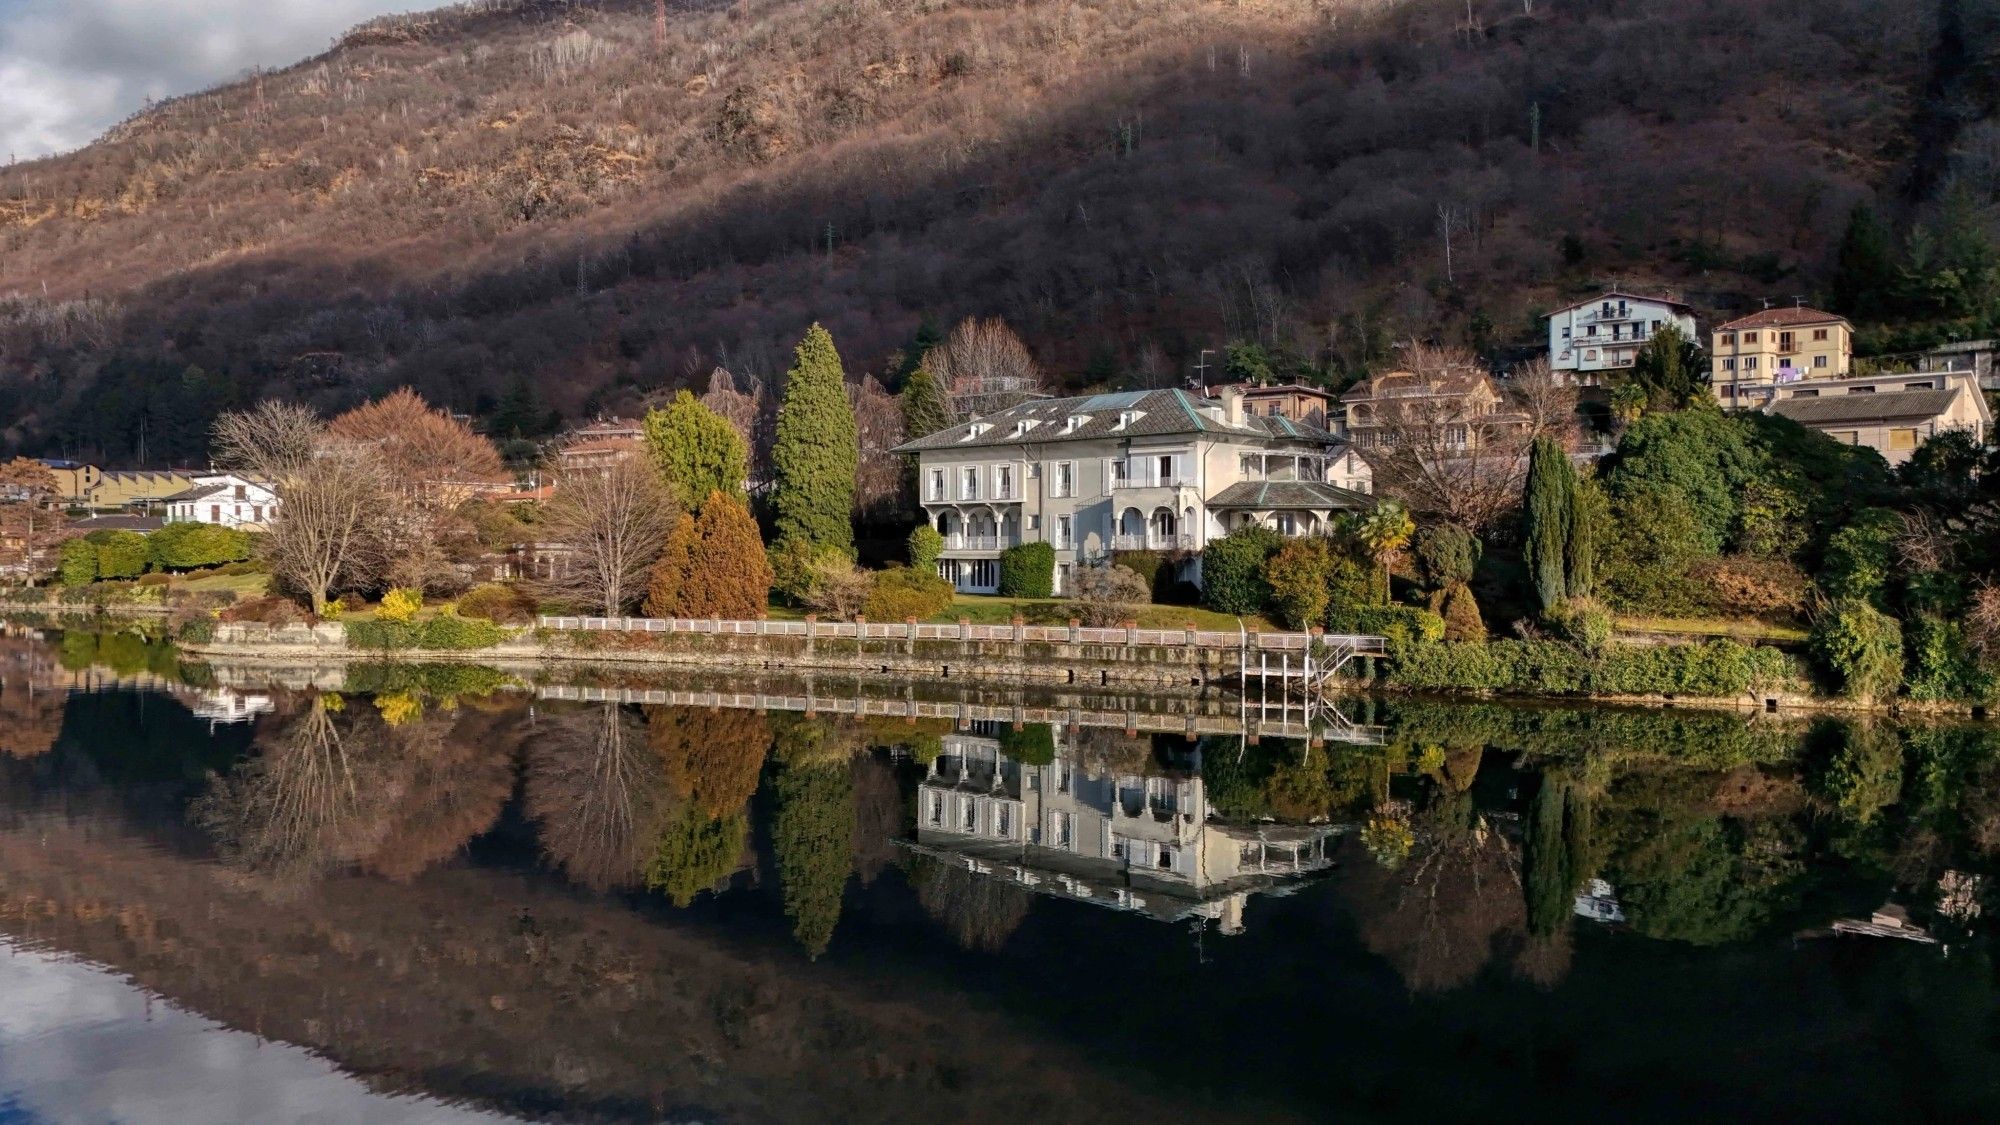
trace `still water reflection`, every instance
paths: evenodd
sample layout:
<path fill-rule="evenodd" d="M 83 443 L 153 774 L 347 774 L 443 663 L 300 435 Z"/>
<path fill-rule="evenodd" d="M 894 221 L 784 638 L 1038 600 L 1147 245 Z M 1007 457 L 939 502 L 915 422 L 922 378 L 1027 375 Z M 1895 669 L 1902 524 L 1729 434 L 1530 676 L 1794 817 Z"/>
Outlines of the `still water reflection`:
<path fill-rule="evenodd" d="M 1109 725 L 946 721 L 914 694 L 870 700 L 850 685 L 801 705 L 796 685 L 716 684 L 702 707 L 653 702 L 663 685 L 529 688 L 492 669 L 431 667 L 285 673 L 193 667 L 135 637 L 0 637 L 0 1120 L 446 1120 L 462 1114 L 597 1120 L 1523 1120 L 1554 1115 L 1986 1118 L 2000 1112 L 2000 1057 L 1985 898 L 2000 840 L 2000 737 L 1984 726 L 1918 727 L 1609 710 L 1360 702 L 1325 743 L 1224 734 L 1235 701 L 1155 704 L 1075 698 L 988 700 L 978 714 L 1125 716 Z"/>

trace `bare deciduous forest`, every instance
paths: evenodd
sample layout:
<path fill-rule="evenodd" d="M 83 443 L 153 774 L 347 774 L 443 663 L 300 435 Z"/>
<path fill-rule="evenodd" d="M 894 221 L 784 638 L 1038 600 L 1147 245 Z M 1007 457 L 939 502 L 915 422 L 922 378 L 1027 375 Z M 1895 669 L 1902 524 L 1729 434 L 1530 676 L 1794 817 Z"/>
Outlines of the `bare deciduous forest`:
<path fill-rule="evenodd" d="M 1204 348 L 1256 341 L 1289 372 L 1338 383 L 1391 356 L 1392 341 L 1419 337 L 1486 348 L 1532 338 L 1535 312 L 1609 281 L 1680 291 L 1706 312 L 1824 292 L 1848 213 L 1862 201 L 1907 223 L 1951 180 L 1978 183 L 1995 85 L 1993 0 L 679 0 L 658 21 L 654 0 L 485 0 L 358 27 L 321 57 L 147 109 L 83 151 L 0 171 L 0 437 L 13 449 L 154 462 L 199 459 L 213 414 L 274 393 L 334 411 L 399 384 L 490 421 L 497 436 L 535 436 L 564 416 L 630 411 L 662 390 L 705 387 L 716 366 L 777 390 L 793 342 L 814 319 L 833 331 L 853 377 L 884 373 L 923 325 L 1003 316 L 1059 384 L 1120 386 L 1178 381 Z"/>

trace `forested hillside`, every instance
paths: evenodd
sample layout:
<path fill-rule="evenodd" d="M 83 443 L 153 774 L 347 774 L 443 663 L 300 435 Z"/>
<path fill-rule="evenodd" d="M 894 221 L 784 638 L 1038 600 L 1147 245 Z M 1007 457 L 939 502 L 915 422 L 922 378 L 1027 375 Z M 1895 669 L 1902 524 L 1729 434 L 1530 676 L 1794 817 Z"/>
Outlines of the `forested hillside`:
<path fill-rule="evenodd" d="M 320 58 L 148 109 L 84 151 L 0 170 L 0 336 L 0 416 L 12 447 L 155 462 L 199 458 L 212 412 L 273 392 L 335 409 L 399 383 L 523 433 L 705 379 L 712 366 L 773 380 L 808 322 L 825 322 L 854 374 L 882 369 L 925 323 L 1000 314 L 1071 384 L 1174 382 L 1205 349 L 1254 340 L 1286 370 L 1336 382 L 1388 357 L 1392 340 L 1424 336 L 1488 347 L 1533 337 L 1533 314 L 1605 281 L 1677 289 L 1708 313 L 1829 292 L 1850 213 L 1866 202 L 1884 219 L 1890 254 L 1945 220 L 1984 233 L 2000 190 L 2000 134 L 1984 121 L 1994 102 L 1995 0 L 681 0 L 488 0 L 358 28 Z"/>

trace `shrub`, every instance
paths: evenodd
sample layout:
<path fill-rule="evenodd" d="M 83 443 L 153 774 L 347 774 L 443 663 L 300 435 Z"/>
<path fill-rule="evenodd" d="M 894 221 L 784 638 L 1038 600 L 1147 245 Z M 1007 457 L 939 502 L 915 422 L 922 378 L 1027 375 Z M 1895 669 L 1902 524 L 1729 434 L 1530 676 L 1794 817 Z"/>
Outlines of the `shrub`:
<path fill-rule="evenodd" d="M 1426 528 L 1416 537 L 1413 552 L 1420 576 L 1428 589 L 1446 591 L 1455 584 L 1471 582 L 1484 548 L 1478 538 L 1461 528 L 1448 524 L 1440 524 Z"/>
<path fill-rule="evenodd" d="M 357 612 L 366 608 L 366 599 L 357 593 L 349 592 L 342 594 L 336 601 L 343 612 Z"/>
<path fill-rule="evenodd" d="M 1328 629 L 1340 633 L 1384 636 L 1393 659 L 1402 660 L 1407 652 L 1441 643 L 1445 635 L 1445 624 L 1442 618 L 1428 610 L 1405 606 L 1370 606 L 1335 612 L 1329 622 Z"/>
<path fill-rule="evenodd" d="M 95 546 L 97 554 L 97 574 L 100 579 L 133 579 L 145 573 L 149 563 L 149 552 L 146 536 L 130 531 L 103 531 L 92 533 L 88 538 Z"/>
<path fill-rule="evenodd" d="M 1077 574 L 1075 605 L 1079 619 L 1088 626 L 1112 627 L 1133 619 L 1139 606 L 1147 602 L 1149 591 L 1143 578 L 1135 572 L 1122 566 L 1085 567 Z"/>
<path fill-rule="evenodd" d="M 347 642 L 352 647 L 378 650 L 423 649 L 464 651 L 491 647 L 504 641 L 511 634 L 505 628 L 489 621 L 467 618 L 445 613 L 420 623 L 380 619 L 348 621 L 343 625 Z"/>
<path fill-rule="evenodd" d="M 412 588 L 396 588 L 390 590 L 384 595 L 377 615 L 384 620 L 401 623 L 409 623 L 423 606 L 423 596 L 420 590 Z"/>
<path fill-rule="evenodd" d="M 1327 541 L 1315 538 L 1291 540 L 1264 563 L 1264 581 L 1271 591 L 1270 607 L 1279 620 L 1289 628 L 1303 630 L 1326 621 L 1330 598 L 1329 589 L 1334 569 L 1333 551 Z"/>
<path fill-rule="evenodd" d="M 767 550 L 767 561 L 773 573 L 772 589 L 788 604 L 795 606 L 808 606 L 823 566 L 838 561 L 852 562 L 844 553 L 832 548 L 816 548 L 808 541 L 796 538 L 781 539 Z"/>
<path fill-rule="evenodd" d="M 922 621 L 946 613 L 951 607 L 955 593 L 952 584 L 937 576 L 933 568 L 893 567 L 874 573 L 864 612 L 871 621 L 899 622 L 912 618 Z"/>
<path fill-rule="evenodd" d="M 1111 564 L 1126 568 L 1139 576 L 1149 593 L 1150 601 L 1162 602 L 1173 584 L 1174 568 L 1168 565 L 1166 558 L 1162 553 L 1154 551 L 1123 551 L 1114 553 Z"/>
<path fill-rule="evenodd" d="M 1593 599 L 1583 598 L 1567 598 L 1549 607 L 1543 618 L 1560 639 L 1591 653 L 1601 652 L 1608 643 L 1613 632 L 1613 621 L 1611 613 Z"/>
<path fill-rule="evenodd" d="M 63 586 L 75 588 L 89 585 L 98 578 L 98 553 L 96 545 L 85 539 L 71 539 L 61 545 L 57 570 L 58 580 Z"/>
<path fill-rule="evenodd" d="M 1829 537 L 1820 568 L 1820 584 L 1829 596 L 1836 598 L 1865 598 L 1878 601 L 1887 585 L 1894 561 L 1894 538 L 1902 523 L 1894 513 L 1880 509 L 1872 509 L 1857 514 L 1853 521 Z"/>
<path fill-rule="evenodd" d="M 1454 642 L 1484 642 L 1488 636 L 1482 614 L 1469 585 L 1461 582 L 1453 584 L 1442 593 L 1433 612 L 1438 613 L 1445 623 L 1445 639 Z"/>
<path fill-rule="evenodd" d="M 761 616 L 768 606 L 774 577 L 754 519 L 741 501 L 717 491 L 709 496 L 698 516 L 681 515 L 650 578 L 645 611 L 659 617 L 717 617 L 743 620 Z M 841 556 L 838 565 L 851 565 Z"/>
<path fill-rule="evenodd" d="M 159 569 L 182 570 L 239 562 L 250 558 L 256 539 L 254 533 L 210 524 L 184 522 L 168 524 L 146 537 L 152 564 Z"/>
<path fill-rule="evenodd" d="M 1421 690 L 1481 690 L 1502 693 L 1550 695 L 1589 693 L 1730 697 L 1794 678 L 1790 662 L 1781 651 L 1722 641 L 1693 645 L 1615 647 L 1595 655 L 1568 644 L 1543 640 L 1505 640 L 1482 644 L 1447 643 L 1403 651 L 1389 668 L 1390 681 Z"/>
<path fill-rule="evenodd" d="M 1757 615 L 1796 613 L 1803 607 L 1811 581 L 1797 566 L 1781 559 L 1760 558 L 1744 555 L 1704 560 L 1693 567 L 1689 576 L 1706 589 L 1711 607 L 1733 613 Z"/>
<path fill-rule="evenodd" d="M 1810 645 L 1823 670 L 1829 674 L 1832 686 L 1849 697 L 1867 702 L 1893 696 L 1901 683 L 1903 671 L 1902 631 L 1896 622 L 1862 597 L 1847 597 L 1829 604 L 1813 623 Z"/>
<path fill-rule="evenodd" d="M 537 604 L 533 596 L 519 587 L 502 584 L 491 584 L 478 587 L 464 595 L 457 601 L 456 612 L 463 617 L 485 620 L 505 625 L 523 625 L 532 623 L 537 615 Z"/>
<path fill-rule="evenodd" d="M 1258 526 L 1240 527 L 1223 538 L 1211 541 L 1203 551 L 1202 572 L 1204 599 L 1209 607 L 1219 612 L 1241 615 L 1261 612 L 1270 602 L 1271 591 L 1264 573 L 1265 563 L 1285 545 L 1284 537 L 1274 530 Z"/>
<path fill-rule="evenodd" d="M 206 614 L 184 618 L 176 625 L 173 631 L 174 638 L 178 643 L 199 645 L 210 643 L 214 638 L 216 620 Z"/>
<path fill-rule="evenodd" d="M 837 620 L 848 620 L 863 613 L 872 589 L 870 574 L 843 556 L 837 554 L 823 560 L 817 568 L 807 604 L 818 613 Z"/>
<path fill-rule="evenodd" d="M 1048 598 L 1053 596 L 1055 553 L 1053 546 L 1045 542 L 1019 544 L 1002 551 L 999 562 L 999 595 L 1007 597 L 1030 598 Z"/>
<path fill-rule="evenodd" d="M 1983 669 L 1968 647 L 1962 624 L 1926 612 L 1907 621 L 1905 632 L 1908 694 L 1913 698 L 1926 701 L 1983 700 L 1993 695 L 1993 677 Z"/>
<path fill-rule="evenodd" d="M 913 530 L 908 540 L 908 555 L 910 567 L 915 570 L 935 573 L 937 563 L 945 548 L 945 541 L 943 535 L 927 523 Z"/>
<path fill-rule="evenodd" d="M 138 576 L 137 583 L 142 586 L 157 587 L 165 587 L 171 585 L 172 577 L 164 573 L 154 572 Z"/>

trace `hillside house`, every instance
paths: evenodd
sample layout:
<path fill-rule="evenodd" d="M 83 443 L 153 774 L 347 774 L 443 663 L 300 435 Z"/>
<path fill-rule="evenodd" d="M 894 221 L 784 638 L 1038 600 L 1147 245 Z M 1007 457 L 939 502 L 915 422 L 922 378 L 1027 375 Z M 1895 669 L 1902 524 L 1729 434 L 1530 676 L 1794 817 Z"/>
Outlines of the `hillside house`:
<path fill-rule="evenodd" d="M 1977 441 L 1984 442 L 1992 430 L 1993 417 L 1974 373 L 1920 373 L 1803 381 L 1774 385 L 1770 397 L 1754 408 L 1791 419 L 1846 444 L 1867 446 L 1879 452 L 1892 466 L 1903 464 L 1927 438 L 1956 429 L 1970 432 Z"/>
<path fill-rule="evenodd" d="M 1647 341 L 1667 326 L 1676 326 L 1689 341 L 1699 338 L 1691 306 L 1671 299 L 1614 291 L 1555 310 L 1549 316 L 1548 366 L 1558 378 L 1579 385 L 1598 385 L 1604 372 L 1630 369 Z"/>
<path fill-rule="evenodd" d="M 166 498 L 166 519 L 168 523 L 193 522 L 261 531 L 275 517 L 282 501 L 268 484 L 231 473 L 216 473 L 199 475 L 191 488 Z"/>
<path fill-rule="evenodd" d="M 644 450 L 644 431 L 641 422 L 619 418 L 601 419 L 573 429 L 558 437 L 554 445 L 554 456 L 559 467 L 565 470 L 606 469 Z"/>
<path fill-rule="evenodd" d="M 1713 331 L 1711 384 L 1722 405 L 1750 409 L 1772 399 L 1775 386 L 1807 380 L 1846 378 L 1852 372 L 1852 326 L 1842 317 L 1809 307 L 1767 309 L 1720 325 Z"/>
<path fill-rule="evenodd" d="M 1226 392 L 1234 391 L 1242 393 L 1245 414 L 1265 417 L 1280 417 L 1338 434 L 1341 422 L 1338 396 L 1325 389 L 1298 384 L 1264 385 L 1252 383 L 1239 383 L 1209 388 L 1204 391 L 1205 398 L 1220 400 Z"/>
<path fill-rule="evenodd" d="M 1157 551 L 1177 557 L 1182 577 L 1199 582 L 1197 554 L 1209 540 L 1250 522 L 1298 535 L 1318 533 L 1339 512 L 1371 508 L 1372 475 L 1366 462 L 1332 433 L 1279 416 L 1250 416 L 1238 390 L 1211 401 L 1184 390 L 1156 390 L 1026 402 L 896 447 L 918 459 L 919 502 L 947 544 L 939 572 L 964 592 L 996 591 L 1001 551 L 1024 542 L 1047 542 L 1055 548 L 1057 592 L 1070 591 L 1078 567 L 1096 564 L 1117 550 Z"/>
<path fill-rule="evenodd" d="M 1499 432 L 1528 428 L 1531 419 L 1508 402 L 1494 379 L 1483 371 L 1471 370 L 1430 372 L 1389 371 L 1358 382 L 1342 396 L 1346 433 L 1354 446 L 1364 452 L 1419 438 L 1447 449 L 1476 450 Z"/>

